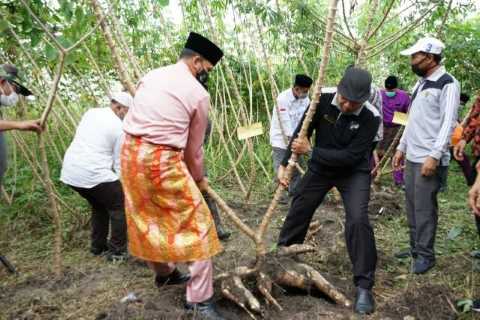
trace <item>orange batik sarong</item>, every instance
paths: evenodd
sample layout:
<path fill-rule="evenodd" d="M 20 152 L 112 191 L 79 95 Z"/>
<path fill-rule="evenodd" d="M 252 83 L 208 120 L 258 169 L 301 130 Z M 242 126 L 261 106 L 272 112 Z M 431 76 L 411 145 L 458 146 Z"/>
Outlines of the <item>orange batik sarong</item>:
<path fill-rule="evenodd" d="M 125 206 L 128 230 L 128 241 L 130 254 L 144 260 L 159 262 L 188 262 L 208 259 L 222 250 L 211 214 L 195 182 L 190 174 L 184 161 L 182 151 L 166 146 L 152 144 L 144 141 L 138 137 L 127 135 L 121 153 L 121 165 L 122 183 L 125 195 Z"/>

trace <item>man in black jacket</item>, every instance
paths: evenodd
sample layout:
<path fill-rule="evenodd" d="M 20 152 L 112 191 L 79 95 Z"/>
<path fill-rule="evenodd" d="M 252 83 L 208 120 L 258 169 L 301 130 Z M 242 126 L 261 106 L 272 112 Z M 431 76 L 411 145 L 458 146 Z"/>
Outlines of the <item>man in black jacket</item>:
<path fill-rule="evenodd" d="M 373 230 L 369 222 L 367 209 L 370 195 L 370 176 L 369 157 L 372 143 L 380 124 L 380 116 L 377 110 L 367 101 L 370 95 L 371 76 L 367 71 L 353 67 L 347 69 L 336 90 L 322 93 L 316 112 L 308 130 L 308 138 L 315 132 L 315 143 L 307 171 L 299 184 L 293 197 L 291 206 L 279 236 L 278 246 L 288 246 L 303 242 L 313 214 L 331 188 L 336 187 L 341 194 L 346 212 L 345 237 L 350 258 L 353 265 L 353 280 L 357 290 L 355 305 L 355 312 L 368 315 L 374 311 L 374 300 L 371 292 L 374 282 L 374 275 L 377 257 Z M 295 132 L 278 174 L 279 181 L 284 185 L 288 184 L 283 175 L 292 151 L 298 154 L 305 154 L 311 150 L 309 139 L 303 139 L 297 137 L 301 127 L 302 120 Z"/>

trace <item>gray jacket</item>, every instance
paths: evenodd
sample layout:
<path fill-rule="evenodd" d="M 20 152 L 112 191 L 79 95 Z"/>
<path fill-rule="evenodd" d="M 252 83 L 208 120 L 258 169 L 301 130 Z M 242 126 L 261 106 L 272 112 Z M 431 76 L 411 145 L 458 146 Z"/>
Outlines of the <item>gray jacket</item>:
<path fill-rule="evenodd" d="M 460 87 L 458 82 L 453 76 L 446 72 L 445 67 L 441 66 L 434 73 L 427 77 L 419 80 L 414 87 L 411 105 L 409 112 L 408 122 L 397 149 L 405 153 L 407 160 L 416 163 L 422 163 L 430 156 L 440 161 L 440 165 L 447 166 L 450 159 L 449 146 L 452 133 L 458 117 L 458 111 L 460 92 Z"/>

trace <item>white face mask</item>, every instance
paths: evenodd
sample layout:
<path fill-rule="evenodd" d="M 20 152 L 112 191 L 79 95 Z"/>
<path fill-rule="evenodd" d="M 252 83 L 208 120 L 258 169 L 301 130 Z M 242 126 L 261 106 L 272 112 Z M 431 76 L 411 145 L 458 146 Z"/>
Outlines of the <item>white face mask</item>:
<path fill-rule="evenodd" d="M 18 102 L 19 98 L 16 92 L 13 91 L 10 95 L 7 96 L 2 94 L 1 96 L 0 94 L 0 105 L 9 106 L 13 106 Z"/>

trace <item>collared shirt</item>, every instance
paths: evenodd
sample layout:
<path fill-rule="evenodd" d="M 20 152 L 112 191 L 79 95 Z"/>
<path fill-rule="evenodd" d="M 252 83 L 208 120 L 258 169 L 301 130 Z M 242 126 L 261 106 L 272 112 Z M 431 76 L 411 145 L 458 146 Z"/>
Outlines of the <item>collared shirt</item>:
<path fill-rule="evenodd" d="M 124 129 L 127 134 L 140 137 L 145 141 L 154 144 L 169 146 L 184 150 L 184 160 L 194 180 L 199 181 L 204 177 L 202 144 L 207 124 L 207 118 L 210 101 L 210 97 L 208 93 L 191 73 L 184 62 L 181 61 L 175 64 L 153 70 L 146 74 L 140 81 L 135 95 L 133 104 L 124 120 Z"/>
<path fill-rule="evenodd" d="M 272 113 L 272 119 L 270 129 L 270 142 L 272 146 L 283 149 L 287 149 L 287 144 L 284 139 L 280 125 L 280 122 L 287 138 L 291 137 L 294 131 L 301 119 L 305 111 L 308 107 L 310 103 L 310 99 L 307 97 L 303 99 L 297 99 L 293 94 L 292 87 L 280 93 L 277 98 L 276 104 L 273 108 Z M 280 121 L 279 120 L 278 114 L 280 114 Z"/>
<path fill-rule="evenodd" d="M 123 139 L 122 120 L 111 110 L 110 106 L 105 108 L 93 108 L 88 110 L 83 116 L 78 126 L 73 140 L 65 154 L 62 167 L 60 180 L 69 185 L 82 188 L 92 188 L 98 184 L 115 181 L 119 179 L 119 175 L 120 167 L 119 163 L 120 149 Z"/>
<path fill-rule="evenodd" d="M 360 171 L 369 173 L 369 162 L 371 147 L 381 121 L 379 113 L 367 100 L 359 109 L 351 113 L 342 113 L 339 107 L 336 94 L 332 93 L 322 93 L 321 98 L 307 133 L 309 139 L 315 130 L 315 141 L 312 156 L 309 162 L 309 169 L 318 174 L 330 176 L 335 176 L 348 175 L 354 172 Z M 302 125 L 298 125 L 291 140 L 284 158 L 281 165 L 286 166 L 291 155 L 291 143 L 297 136 Z"/>
<path fill-rule="evenodd" d="M 386 94 L 386 90 L 381 90 L 382 98 L 382 104 L 383 122 L 384 126 L 389 127 L 400 126 L 392 123 L 395 112 L 407 113 L 410 103 L 410 98 L 406 92 L 399 89 L 395 89 L 395 93 L 396 93 L 394 97 L 388 97 Z"/>
<path fill-rule="evenodd" d="M 460 93 L 460 87 L 458 82 L 453 76 L 446 72 L 445 67 L 441 66 L 426 78 L 421 78 L 414 87 L 408 122 L 397 149 L 405 153 L 408 160 L 415 163 L 422 163 L 430 156 L 440 161 L 440 165 L 444 166 L 448 165 L 450 158 L 450 154 L 448 150 L 451 136 L 456 124 Z"/>

